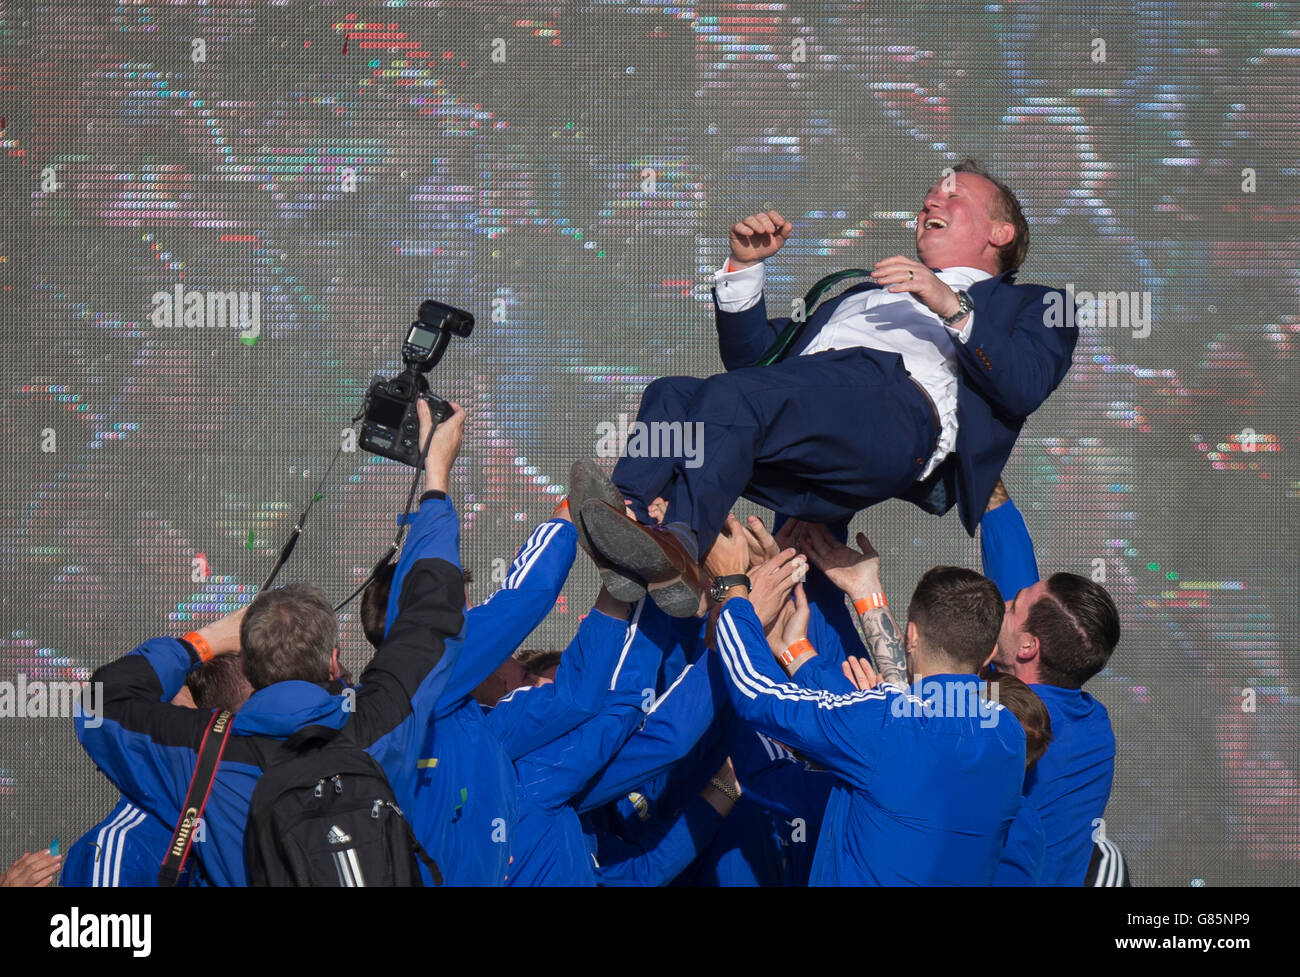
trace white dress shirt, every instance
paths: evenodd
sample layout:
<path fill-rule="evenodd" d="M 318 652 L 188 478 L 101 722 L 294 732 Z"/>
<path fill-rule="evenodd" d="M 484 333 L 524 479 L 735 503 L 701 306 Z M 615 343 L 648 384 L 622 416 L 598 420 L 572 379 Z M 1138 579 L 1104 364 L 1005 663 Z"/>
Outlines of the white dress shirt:
<path fill-rule="evenodd" d="M 942 427 L 937 446 L 917 480 L 927 478 L 954 448 L 957 435 L 957 368 L 954 342 L 967 343 L 976 313 L 969 313 L 961 329 L 944 328 L 939 316 L 909 293 L 893 293 L 883 288 L 860 292 L 845 298 L 801 355 L 854 347 L 866 347 L 899 354 L 909 374 L 923 387 L 937 409 Z M 728 272 L 726 263 L 715 275 L 719 309 L 726 312 L 742 312 L 758 303 L 764 284 L 764 271 L 762 262 L 743 269 Z M 984 270 L 968 267 L 953 267 L 936 272 L 938 278 L 956 291 L 993 276 Z"/>

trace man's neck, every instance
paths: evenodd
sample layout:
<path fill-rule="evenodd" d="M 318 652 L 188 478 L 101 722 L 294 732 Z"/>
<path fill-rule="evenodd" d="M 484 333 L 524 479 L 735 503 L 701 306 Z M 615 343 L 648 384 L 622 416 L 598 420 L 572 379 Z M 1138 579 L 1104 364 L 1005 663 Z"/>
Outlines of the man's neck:
<path fill-rule="evenodd" d="M 966 675 L 975 674 L 975 670 L 947 659 L 939 658 L 918 657 L 915 662 L 916 667 L 912 674 L 912 681 L 938 675 Z"/>

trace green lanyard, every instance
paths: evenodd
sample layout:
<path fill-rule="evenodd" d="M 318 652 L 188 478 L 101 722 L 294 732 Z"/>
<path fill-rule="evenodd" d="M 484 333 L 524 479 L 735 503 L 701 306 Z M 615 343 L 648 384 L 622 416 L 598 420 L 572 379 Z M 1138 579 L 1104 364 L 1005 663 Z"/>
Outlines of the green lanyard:
<path fill-rule="evenodd" d="M 780 360 L 788 350 L 812 316 L 814 308 L 828 290 L 846 279 L 858 277 L 873 277 L 871 272 L 863 269 L 846 269 L 826 276 L 816 282 L 805 296 L 803 305 L 804 313 L 803 318 L 799 320 L 792 319 L 773 344 L 756 363 L 757 366 L 768 366 Z"/>

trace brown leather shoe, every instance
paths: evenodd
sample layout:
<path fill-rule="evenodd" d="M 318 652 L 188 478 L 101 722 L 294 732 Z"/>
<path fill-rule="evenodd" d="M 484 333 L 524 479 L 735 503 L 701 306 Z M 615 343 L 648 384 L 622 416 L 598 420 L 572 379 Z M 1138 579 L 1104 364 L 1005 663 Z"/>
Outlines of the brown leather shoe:
<path fill-rule="evenodd" d="M 671 616 L 681 618 L 694 616 L 698 611 L 704 578 L 695 554 L 683 537 L 689 531 L 674 532 L 672 528 L 644 526 L 627 517 L 623 511 L 602 501 L 590 500 L 582 507 L 581 516 L 592 546 L 607 560 L 633 573 L 646 582 L 649 595 L 661 609 Z"/>
<path fill-rule="evenodd" d="M 592 546 L 581 515 L 584 505 L 593 500 L 603 501 L 623 512 L 623 496 L 592 459 L 580 459 L 571 466 L 569 485 L 570 514 L 577 532 L 579 546 L 591 557 L 599 572 L 603 587 L 617 600 L 629 603 L 639 600 L 646 595 L 646 584 L 641 578 L 605 558 Z"/>

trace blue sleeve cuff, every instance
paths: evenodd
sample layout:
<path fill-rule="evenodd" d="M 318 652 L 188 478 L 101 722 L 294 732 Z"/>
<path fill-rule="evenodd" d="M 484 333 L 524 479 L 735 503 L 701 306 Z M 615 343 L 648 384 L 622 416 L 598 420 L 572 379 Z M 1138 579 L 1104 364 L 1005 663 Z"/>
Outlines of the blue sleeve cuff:
<path fill-rule="evenodd" d="M 1040 578 L 1032 541 L 1023 517 L 1012 499 L 984 514 L 980 523 L 982 561 L 985 575 L 997 584 L 1004 600 L 1011 600 L 1020 590 L 1035 584 Z"/>
<path fill-rule="evenodd" d="M 192 646 L 180 639 L 172 637 L 159 637 L 148 640 L 130 653 L 145 657 L 157 676 L 162 687 L 161 701 L 168 702 L 180 691 L 188 674 L 200 665 L 201 661 Z"/>

